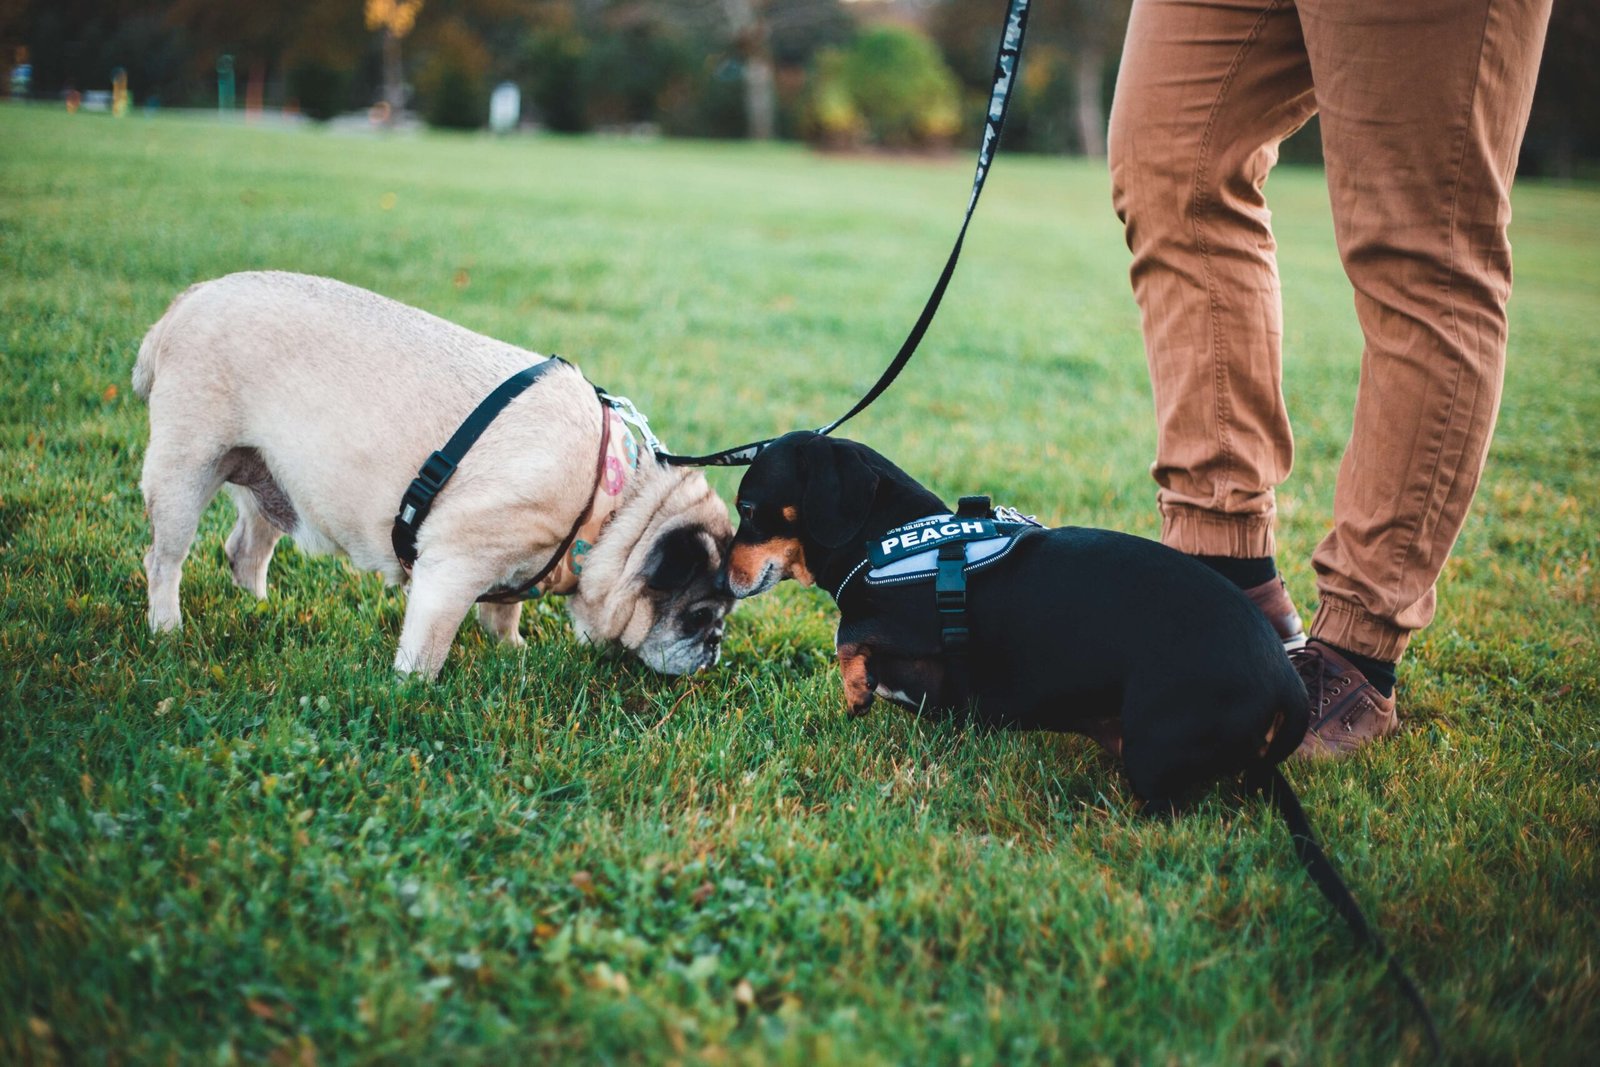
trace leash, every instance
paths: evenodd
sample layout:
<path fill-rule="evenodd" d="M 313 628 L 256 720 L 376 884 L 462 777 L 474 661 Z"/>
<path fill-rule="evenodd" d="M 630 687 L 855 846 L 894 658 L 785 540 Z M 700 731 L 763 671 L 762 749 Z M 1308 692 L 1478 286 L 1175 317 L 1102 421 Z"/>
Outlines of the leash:
<path fill-rule="evenodd" d="M 938 308 L 951 279 L 998 144 L 1007 113 L 1026 26 L 1030 0 L 1009 0 L 1005 24 L 995 62 L 989 104 L 973 184 L 965 214 L 953 247 L 927 302 L 901 347 L 874 385 L 843 415 L 816 431 L 826 436 L 870 405 L 888 388 L 915 353 Z M 747 466 L 774 438 L 769 438 L 698 456 L 675 455 L 659 447 L 659 442 L 646 437 L 659 462 L 677 466 Z"/>
<path fill-rule="evenodd" d="M 416 537 L 436 498 L 473 445 L 496 417 L 515 399 L 555 366 L 573 366 L 558 355 L 554 355 L 509 377 L 475 407 L 442 448 L 430 454 L 403 495 L 391 529 L 391 545 L 408 574 L 418 558 Z M 612 403 L 603 390 L 595 388 L 602 410 L 601 440 L 594 482 L 588 503 L 549 562 L 531 580 L 516 588 L 496 588 L 477 598 L 480 602 L 513 603 L 528 599 L 534 588 L 550 574 L 568 551 L 582 526 L 593 512 L 594 498 L 604 474 L 610 427 L 607 409 Z"/>
<path fill-rule="evenodd" d="M 1423 1024 L 1435 1059 L 1442 1057 L 1442 1046 L 1436 1023 L 1418 987 L 1373 930 L 1347 886 L 1317 840 L 1297 796 L 1277 765 L 1251 772 L 1251 783 L 1278 811 L 1287 825 L 1295 853 L 1312 882 L 1347 923 L 1358 941 L 1369 948 L 1385 965 L 1388 973 Z"/>

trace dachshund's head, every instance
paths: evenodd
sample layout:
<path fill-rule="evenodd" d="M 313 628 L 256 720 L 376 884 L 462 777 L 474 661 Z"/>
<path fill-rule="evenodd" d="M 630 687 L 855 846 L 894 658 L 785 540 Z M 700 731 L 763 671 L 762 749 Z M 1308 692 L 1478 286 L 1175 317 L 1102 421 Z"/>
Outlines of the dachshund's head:
<path fill-rule="evenodd" d="M 733 596 L 743 598 L 765 591 L 787 577 L 809 585 L 814 582 L 813 571 L 829 554 L 855 541 L 862 541 L 880 483 L 879 465 L 893 467 L 860 443 L 832 438 L 810 431 L 795 431 L 776 440 L 760 452 L 741 481 L 736 501 L 739 523 L 726 568 L 726 582 Z"/>

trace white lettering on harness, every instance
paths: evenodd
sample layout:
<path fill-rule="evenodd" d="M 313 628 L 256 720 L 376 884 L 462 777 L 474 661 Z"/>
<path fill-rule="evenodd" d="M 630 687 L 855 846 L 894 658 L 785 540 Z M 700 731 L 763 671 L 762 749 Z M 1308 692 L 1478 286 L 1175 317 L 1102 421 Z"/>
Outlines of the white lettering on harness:
<path fill-rule="evenodd" d="M 880 546 L 880 553 L 887 554 L 896 548 L 909 548 L 919 546 L 930 542 L 962 535 L 984 533 L 985 527 L 981 521 L 951 521 L 938 526 L 929 526 L 918 529 L 912 529 L 883 540 Z"/>

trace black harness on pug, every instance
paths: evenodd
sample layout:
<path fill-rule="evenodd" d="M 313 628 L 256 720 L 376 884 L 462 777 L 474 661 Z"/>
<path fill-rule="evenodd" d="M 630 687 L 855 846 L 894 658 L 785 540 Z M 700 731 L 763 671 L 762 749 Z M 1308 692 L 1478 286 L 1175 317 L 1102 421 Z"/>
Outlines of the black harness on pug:
<path fill-rule="evenodd" d="M 408 575 L 418 559 L 417 535 L 435 500 L 477 439 L 509 404 L 555 367 L 573 367 L 555 354 L 507 378 L 473 409 L 443 447 L 430 454 L 404 493 L 391 529 L 392 548 Z M 540 596 L 539 588 L 566 556 L 584 525 L 591 518 L 606 468 L 611 439 L 610 411 L 615 411 L 625 426 L 639 430 L 654 446 L 658 445 L 645 417 L 626 397 L 615 396 L 590 382 L 602 412 L 599 448 L 588 502 L 550 558 L 534 576 L 518 586 L 493 588 L 476 598 L 481 602 L 504 604 L 516 603 Z"/>

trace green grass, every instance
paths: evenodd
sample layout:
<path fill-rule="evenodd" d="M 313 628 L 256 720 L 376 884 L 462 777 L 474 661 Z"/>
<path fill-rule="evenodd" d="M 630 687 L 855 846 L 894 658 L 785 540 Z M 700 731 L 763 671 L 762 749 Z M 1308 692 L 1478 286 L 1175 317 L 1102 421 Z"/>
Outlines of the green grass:
<path fill-rule="evenodd" d="M 228 507 L 213 506 L 187 571 L 182 636 L 154 641 L 145 631 L 139 467 L 146 417 L 127 380 L 141 334 L 185 284 L 241 268 L 275 267 L 335 275 L 524 346 L 561 353 L 647 409 L 670 446 L 701 450 L 828 419 L 870 382 L 909 326 L 948 248 L 971 175 L 967 156 L 941 162 L 820 158 L 789 147 L 454 137 L 378 138 L 0 108 L 0 1043 L 0 1061 L 538 1062 L 910 1063 L 1411 1061 L 1425 1050 L 1407 1007 L 1302 876 L 1274 817 L 1222 790 L 1170 824 L 1143 821 L 1117 772 L 1086 740 L 929 727 L 888 708 L 848 722 L 831 662 L 832 603 L 793 586 L 740 607 L 719 669 L 678 680 L 574 643 L 558 604 L 533 608 L 524 653 L 501 650 L 466 628 L 439 683 L 396 683 L 389 669 L 403 598 L 334 561 L 280 551 L 264 605 L 231 586 L 220 554 Z M 1506 398 L 1486 482 L 1441 588 L 1439 615 L 1403 666 L 1402 737 L 1348 762 L 1291 769 L 1332 854 L 1431 1000 L 1454 1060 L 1577 1063 L 1600 1045 L 1600 688 L 1595 681 L 1600 501 L 1600 190 L 1527 185 L 1516 189 L 1517 282 Z M 1049 520 L 1154 533 L 1151 404 L 1122 245 L 1100 166 L 1003 156 L 942 314 L 901 383 L 850 429 L 947 495 L 983 490 Z M 1284 169 L 1270 184 L 1285 269 L 1289 401 L 1302 447 L 1281 499 L 1283 564 L 1303 609 L 1315 598 L 1308 556 L 1329 521 L 1333 477 L 1349 424 L 1360 344 L 1318 173 Z"/>

